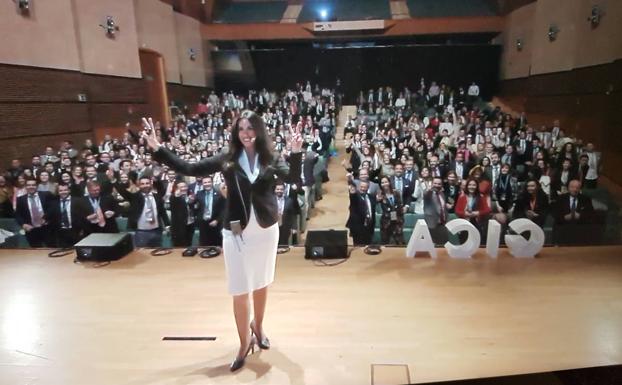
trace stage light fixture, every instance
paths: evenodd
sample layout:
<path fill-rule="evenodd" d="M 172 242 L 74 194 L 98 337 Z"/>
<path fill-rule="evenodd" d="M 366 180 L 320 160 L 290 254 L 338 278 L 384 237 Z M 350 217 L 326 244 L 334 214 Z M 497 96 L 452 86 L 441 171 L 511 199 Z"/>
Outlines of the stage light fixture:
<path fill-rule="evenodd" d="M 522 51 L 523 47 L 523 40 L 521 38 L 517 38 L 519 39 L 516 39 L 516 47 L 517 51 Z"/>
<path fill-rule="evenodd" d="M 197 60 L 196 59 L 197 53 L 195 49 L 194 48 L 190 48 L 188 51 L 188 55 L 190 60 L 193 61 Z"/>
<path fill-rule="evenodd" d="M 119 26 L 116 24 L 112 16 L 107 16 L 104 24 L 99 24 L 99 26 L 103 28 L 107 36 L 113 39 L 116 33 L 116 32 L 120 30 Z"/>
<path fill-rule="evenodd" d="M 590 22 L 592 28 L 595 28 L 600 24 L 601 18 L 603 15 L 602 9 L 597 5 L 593 5 L 590 16 L 586 19 Z"/>
<path fill-rule="evenodd" d="M 321 19 L 323 20 L 327 20 L 328 16 L 328 10 L 325 8 L 323 8 L 319 10 L 319 14 Z"/>
<path fill-rule="evenodd" d="M 559 28 L 554 24 L 551 24 L 549 27 L 547 34 L 549 41 L 555 41 L 559 32 L 560 32 Z"/>

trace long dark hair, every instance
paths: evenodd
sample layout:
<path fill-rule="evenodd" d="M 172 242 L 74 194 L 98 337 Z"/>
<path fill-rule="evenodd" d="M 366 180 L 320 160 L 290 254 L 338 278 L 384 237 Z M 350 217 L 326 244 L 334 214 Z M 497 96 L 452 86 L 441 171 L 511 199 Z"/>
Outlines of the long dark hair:
<path fill-rule="evenodd" d="M 266 129 L 263 119 L 253 111 L 245 110 L 240 115 L 233 124 L 231 135 L 230 151 L 229 152 L 231 156 L 230 160 L 236 163 L 244 148 L 244 147 L 239 138 L 239 124 L 244 119 L 248 120 L 250 126 L 256 134 L 256 138 L 254 143 L 256 151 L 258 155 L 259 162 L 261 166 L 267 166 L 272 161 L 271 142 Z"/>

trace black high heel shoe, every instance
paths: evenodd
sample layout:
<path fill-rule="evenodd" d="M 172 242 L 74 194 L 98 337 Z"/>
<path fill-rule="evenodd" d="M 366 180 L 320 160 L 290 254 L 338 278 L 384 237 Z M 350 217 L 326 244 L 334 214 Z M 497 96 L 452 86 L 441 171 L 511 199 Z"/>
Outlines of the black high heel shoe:
<path fill-rule="evenodd" d="M 251 340 L 248 348 L 245 354 L 241 357 L 236 357 L 236 359 L 231 363 L 230 368 L 230 372 L 234 372 L 242 368 L 245 364 L 245 360 L 249 353 L 254 353 L 254 346 L 256 342 L 255 338 L 251 336 Z"/>
<path fill-rule="evenodd" d="M 266 350 L 270 349 L 270 342 L 268 338 L 266 337 L 261 338 L 255 330 L 254 327 L 254 321 L 250 324 L 252 334 L 255 336 L 258 345 L 262 350 Z"/>

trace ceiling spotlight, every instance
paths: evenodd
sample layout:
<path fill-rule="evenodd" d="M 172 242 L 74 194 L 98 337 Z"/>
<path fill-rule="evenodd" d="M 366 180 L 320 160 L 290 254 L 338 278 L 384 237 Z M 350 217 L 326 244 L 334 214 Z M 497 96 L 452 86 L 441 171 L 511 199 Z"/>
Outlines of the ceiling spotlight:
<path fill-rule="evenodd" d="M 557 37 L 557 35 L 560 31 L 558 27 L 556 25 L 552 24 L 549 28 L 547 34 L 549 41 L 555 41 Z"/>
<path fill-rule="evenodd" d="M 519 39 L 516 39 L 516 48 L 518 51 L 522 51 L 523 47 L 523 40 L 521 38 L 517 38 Z"/>
<path fill-rule="evenodd" d="M 103 28 L 105 31 L 107 36 L 113 38 L 114 38 L 116 32 L 120 30 L 119 26 L 117 25 L 116 24 L 112 16 L 107 16 L 104 24 L 100 24 L 99 26 Z"/>
<path fill-rule="evenodd" d="M 600 23 L 601 18 L 603 15 L 602 9 L 597 5 L 593 5 L 590 16 L 586 19 L 591 23 L 592 28 L 596 28 Z"/>

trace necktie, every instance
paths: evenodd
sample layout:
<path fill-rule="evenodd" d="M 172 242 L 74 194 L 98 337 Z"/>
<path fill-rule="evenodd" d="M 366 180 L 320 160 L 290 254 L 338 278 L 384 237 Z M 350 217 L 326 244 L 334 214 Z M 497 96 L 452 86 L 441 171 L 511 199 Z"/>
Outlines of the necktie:
<path fill-rule="evenodd" d="M 61 227 L 64 228 L 68 228 L 70 227 L 69 218 L 67 207 L 67 205 L 68 201 L 67 198 L 63 199 L 62 198 L 61 219 Z"/>
<path fill-rule="evenodd" d="M 577 198 L 573 197 L 571 199 L 571 211 L 574 212 L 576 211 L 576 199 Z"/>
<path fill-rule="evenodd" d="M 402 191 L 402 182 L 401 178 L 397 178 L 396 181 L 396 188 L 397 190 Z"/>
<path fill-rule="evenodd" d="M 29 197 L 31 208 L 31 217 L 32 225 L 35 227 L 40 227 L 42 224 L 42 219 L 43 215 L 36 199 L 36 195 L 32 194 L 34 195 L 29 195 Z"/>
<path fill-rule="evenodd" d="M 204 220 L 208 220 L 211 219 L 212 211 L 211 203 L 212 201 L 212 196 L 211 192 L 206 191 L 205 196 L 205 201 L 204 216 L 203 214 Z"/>
<path fill-rule="evenodd" d="M 443 224 L 446 222 L 445 209 L 442 201 L 440 197 L 440 193 L 438 192 L 435 193 L 437 200 L 437 201 L 440 211 L 439 215 L 440 223 Z"/>

